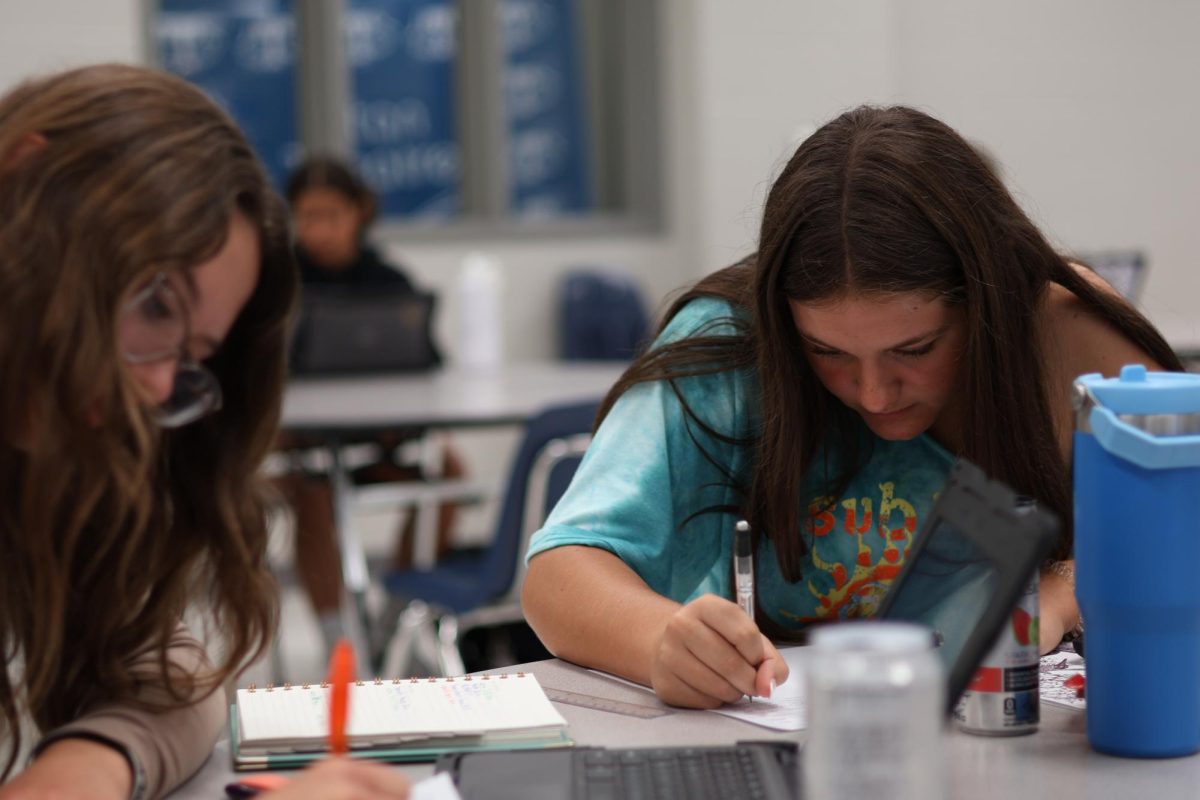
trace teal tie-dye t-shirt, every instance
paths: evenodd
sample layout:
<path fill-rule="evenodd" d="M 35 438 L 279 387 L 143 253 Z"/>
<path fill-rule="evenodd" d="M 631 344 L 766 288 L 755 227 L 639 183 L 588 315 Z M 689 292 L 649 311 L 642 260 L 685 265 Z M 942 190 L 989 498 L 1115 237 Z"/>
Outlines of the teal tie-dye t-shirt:
<path fill-rule="evenodd" d="M 696 514 L 705 509 L 737 509 L 742 498 L 733 484 L 749 485 L 752 450 L 709 434 L 687 420 L 678 396 L 665 381 L 634 386 L 619 399 L 600 427 L 569 488 L 532 541 L 526 558 L 565 544 L 593 546 L 609 550 L 631 567 L 654 591 L 683 603 L 709 592 L 732 599 L 730 564 L 736 515 L 732 510 Z M 954 459 L 926 435 L 906 442 L 873 439 L 869 461 L 837 498 L 823 495 L 824 475 L 808 474 L 802 482 L 802 523 L 811 529 L 793 531 L 813 544 L 804 556 L 801 581 L 789 584 L 782 578 L 771 539 L 763 536 L 756 559 L 759 606 L 777 623 L 795 629 L 820 619 L 872 616 L 888 585 L 898 573 L 924 515 L 928 513 Z M 757 433 L 760 410 L 752 371 L 730 371 L 674 381 L 690 407 L 709 427 L 736 441 Z M 713 298 L 691 301 L 669 324 L 656 345 L 694 335 L 732 335 L 732 306 Z M 814 463 L 836 463 L 836 454 L 819 455 Z"/>

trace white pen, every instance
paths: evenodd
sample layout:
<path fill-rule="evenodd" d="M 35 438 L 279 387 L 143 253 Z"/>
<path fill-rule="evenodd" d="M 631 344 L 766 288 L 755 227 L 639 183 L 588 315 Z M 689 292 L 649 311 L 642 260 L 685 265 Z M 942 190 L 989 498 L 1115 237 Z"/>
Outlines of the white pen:
<path fill-rule="evenodd" d="M 753 621 L 755 617 L 755 596 L 753 554 L 750 525 L 744 520 L 739 520 L 735 526 L 735 586 L 738 604 Z"/>
<path fill-rule="evenodd" d="M 750 527 L 747 521 L 739 520 L 735 526 L 735 588 L 738 604 L 751 620 L 755 620 L 755 595 L 752 540 Z M 750 702 L 754 699 L 752 695 L 748 695 Z"/>

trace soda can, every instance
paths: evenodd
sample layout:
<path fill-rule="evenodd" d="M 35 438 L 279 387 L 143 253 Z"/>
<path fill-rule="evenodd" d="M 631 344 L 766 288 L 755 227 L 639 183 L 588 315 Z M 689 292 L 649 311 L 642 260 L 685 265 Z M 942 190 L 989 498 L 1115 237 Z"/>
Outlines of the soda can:
<path fill-rule="evenodd" d="M 1036 731 L 1039 721 L 1039 578 L 1035 572 L 995 643 L 979 667 L 955 708 L 954 716 L 957 727 L 966 732 L 979 735 L 1002 736 L 1027 734 Z M 1019 498 L 1016 505 L 1017 513 L 1033 509 L 1034 501 L 1030 498 Z"/>

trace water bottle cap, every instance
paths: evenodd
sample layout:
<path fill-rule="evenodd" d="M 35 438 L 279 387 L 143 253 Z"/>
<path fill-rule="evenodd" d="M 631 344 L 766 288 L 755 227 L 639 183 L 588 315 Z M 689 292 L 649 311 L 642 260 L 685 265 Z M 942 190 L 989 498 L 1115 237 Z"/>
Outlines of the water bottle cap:
<path fill-rule="evenodd" d="M 1117 378 L 1105 378 L 1097 373 L 1083 375 L 1076 379 L 1076 383 L 1085 387 L 1099 404 L 1119 415 L 1181 414 L 1200 413 L 1200 375 L 1184 373 L 1150 372 L 1142 364 L 1132 364 L 1123 366 Z"/>
<path fill-rule="evenodd" d="M 866 621 L 862 622 L 850 622 L 818 627 L 812 632 L 811 643 L 817 652 L 912 653 L 930 650 L 933 644 L 933 634 L 929 628 L 915 623 L 886 621 Z"/>

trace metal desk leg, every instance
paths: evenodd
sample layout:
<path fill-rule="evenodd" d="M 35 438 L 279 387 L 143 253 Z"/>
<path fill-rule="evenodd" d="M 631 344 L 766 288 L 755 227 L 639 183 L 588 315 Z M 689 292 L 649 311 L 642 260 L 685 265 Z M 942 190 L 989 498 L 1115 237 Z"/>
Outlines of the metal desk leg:
<path fill-rule="evenodd" d="M 431 499 L 414 504 L 412 512 L 415 516 L 413 551 L 413 566 L 419 569 L 428 570 L 437 565 L 438 529 L 440 525 L 441 503 Z M 423 478 L 427 480 L 439 481 L 443 480 L 445 471 L 444 456 L 444 442 L 432 432 L 428 431 L 422 436 L 420 459 L 420 467 Z"/>
<path fill-rule="evenodd" d="M 358 674 L 365 677 L 370 671 L 370 618 L 366 596 L 369 583 L 369 574 L 362 544 L 353 527 L 350 478 L 342 459 L 340 442 L 334 442 L 328 447 L 331 460 L 329 473 L 334 518 L 342 568 L 343 584 L 342 618 L 349 639 L 355 650 Z"/>

